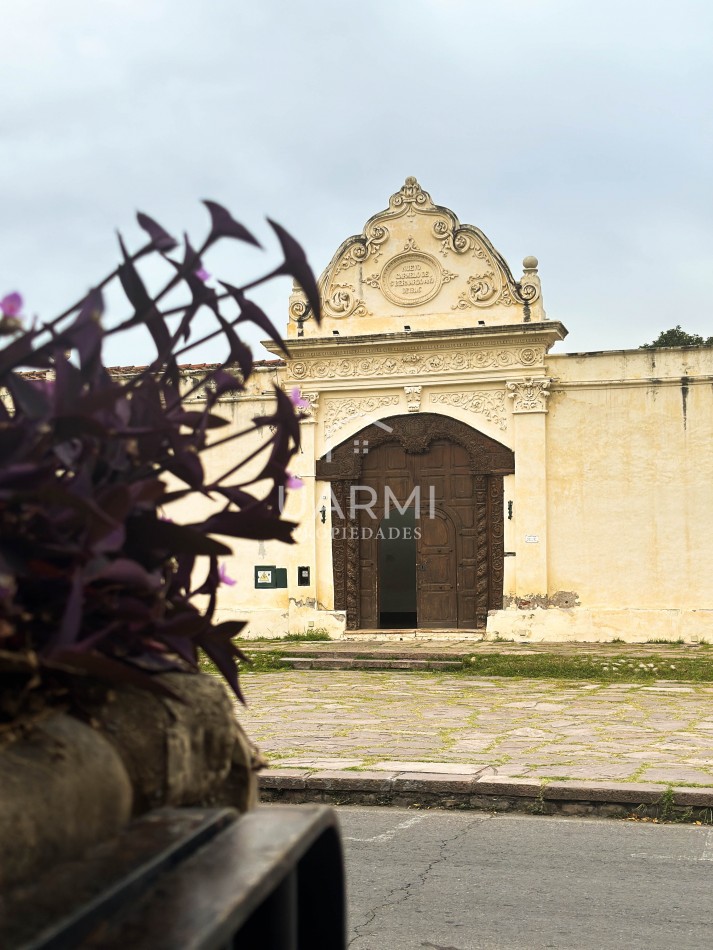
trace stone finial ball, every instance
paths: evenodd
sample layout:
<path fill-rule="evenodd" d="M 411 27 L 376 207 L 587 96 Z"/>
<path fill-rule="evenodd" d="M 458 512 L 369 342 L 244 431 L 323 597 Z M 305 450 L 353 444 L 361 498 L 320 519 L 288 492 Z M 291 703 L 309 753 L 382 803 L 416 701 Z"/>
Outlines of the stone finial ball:
<path fill-rule="evenodd" d="M 523 267 L 528 270 L 532 270 L 537 269 L 539 263 L 537 258 L 533 256 L 526 256 L 523 261 Z"/>

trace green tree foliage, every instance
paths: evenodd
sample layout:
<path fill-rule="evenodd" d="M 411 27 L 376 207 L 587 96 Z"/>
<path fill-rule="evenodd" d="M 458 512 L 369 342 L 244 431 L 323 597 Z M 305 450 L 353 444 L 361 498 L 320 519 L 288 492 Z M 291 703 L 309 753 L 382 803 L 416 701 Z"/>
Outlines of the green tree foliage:
<path fill-rule="evenodd" d="M 692 334 L 682 330 L 681 325 L 675 327 L 661 332 L 653 342 L 642 345 L 640 348 L 654 348 L 705 345 L 713 345 L 713 336 L 706 338 L 698 334 Z"/>

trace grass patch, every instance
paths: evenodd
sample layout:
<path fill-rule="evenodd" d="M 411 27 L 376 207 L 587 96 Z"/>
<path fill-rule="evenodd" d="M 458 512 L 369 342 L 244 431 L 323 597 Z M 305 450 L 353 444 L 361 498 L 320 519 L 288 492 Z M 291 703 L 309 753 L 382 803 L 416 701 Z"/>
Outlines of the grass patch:
<path fill-rule="evenodd" d="M 509 677 L 579 681 L 606 684 L 619 682 L 651 685 L 657 681 L 700 683 L 713 683 L 713 656 L 708 651 L 684 657 L 668 657 L 657 654 L 644 657 L 628 655 L 624 653 L 613 656 L 548 654 L 544 653 L 525 655 L 495 654 L 478 655 L 462 658 L 462 668 L 447 671 L 431 670 L 394 670 L 375 667 L 360 672 L 375 672 L 414 676 L 423 675 L 445 677 L 471 676 L 484 677 Z M 283 658 L 291 653 L 289 647 L 276 647 L 272 650 L 246 651 L 251 662 L 241 664 L 241 673 L 256 673 L 282 671 L 292 668 Z M 201 655 L 200 666 L 202 672 L 217 673 L 214 663 Z"/>
<path fill-rule="evenodd" d="M 566 656 L 544 653 L 529 655 L 486 655 L 472 657 L 464 663 L 464 671 L 481 676 L 497 676 L 564 679 L 602 682 L 606 683 L 623 682 L 651 683 L 657 680 L 667 680 L 697 682 L 713 682 L 713 661 L 706 656 L 684 657 L 671 658 L 655 655 L 643 658 L 622 654 L 614 657 L 588 656 Z"/>
<path fill-rule="evenodd" d="M 251 655 L 247 663 L 239 662 L 239 674 L 284 671 L 291 668 L 278 653 L 266 652 L 257 652 Z M 199 659 L 199 672 L 215 675 L 220 675 L 216 665 L 200 650 Z"/>
<path fill-rule="evenodd" d="M 256 643 L 308 642 L 321 641 L 328 641 L 331 639 L 328 632 L 325 628 L 307 628 L 300 632 L 292 634 L 288 634 L 283 637 L 274 637 L 252 636 L 245 639 L 238 637 L 235 641 L 238 645 Z"/>
<path fill-rule="evenodd" d="M 298 633 L 285 635 L 284 640 L 288 642 L 303 642 L 328 641 L 331 639 L 326 629 L 320 628 L 311 628 Z"/>

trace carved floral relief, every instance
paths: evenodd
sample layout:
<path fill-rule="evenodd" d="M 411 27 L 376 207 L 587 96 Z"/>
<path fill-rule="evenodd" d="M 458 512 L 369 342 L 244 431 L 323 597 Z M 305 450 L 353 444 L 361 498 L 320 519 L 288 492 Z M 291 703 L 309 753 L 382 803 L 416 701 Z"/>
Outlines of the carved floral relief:
<path fill-rule="evenodd" d="M 426 375 L 436 373 L 508 368 L 514 366 L 533 366 L 543 364 L 545 349 L 540 344 L 522 347 L 476 349 L 465 351 L 451 349 L 440 352 L 397 353 L 378 357 L 354 357 L 313 359 L 288 361 L 286 368 L 287 375 L 292 379 L 364 378 L 399 375 Z"/>
<path fill-rule="evenodd" d="M 388 406 L 397 406 L 400 401 L 399 395 L 384 395 L 368 397 L 354 397 L 338 399 L 328 399 L 325 403 L 324 428 L 325 435 L 328 439 L 341 428 L 356 418 L 362 418 L 365 425 L 369 424 L 381 408 Z"/>
<path fill-rule="evenodd" d="M 507 416 L 504 390 L 486 390 L 484 391 L 437 393 L 430 394 L 430 403 L 438 405 L 451 405 L 482 416 L 503 431 L 507 430 Z"/>

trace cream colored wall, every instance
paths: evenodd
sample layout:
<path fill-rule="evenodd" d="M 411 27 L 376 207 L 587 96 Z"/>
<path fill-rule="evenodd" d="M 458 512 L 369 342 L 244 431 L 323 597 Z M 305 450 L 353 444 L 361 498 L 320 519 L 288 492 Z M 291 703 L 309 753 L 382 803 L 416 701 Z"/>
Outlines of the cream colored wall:
<path fill-rule="evenodd" d="M 220 559 L 229 577 L 235 581 L 234 586 L 223 585 L 219 590 L 216 616 L 221 620 L 233 619 L 250 621 L 249 634 L 265 636 L 283 636 L 287 631 L 288 589 L 254 589 L 254 567 L 258 565 L 273 565 L 286 568 L 288 561 L 288 546 L 276 541 L 264 541 L 265 554 L 261 557 L 259 541 L 224 539 L 234 550 L 234 554 Z M 232 434 L 251 429 L 253 416 L 269 415 L 275 408 L 274 385 L 279 379 L 280 367 L 259 367 L 248 382 L 246 395 L 238 397 L 228 394 L 219 400 L 215 413 L 228 420 L 228 426 L 212 430 L 212 441 L 220 441 Z M 253 478 L 258 474 L 267 457 L 269 430 L 265 428 L 206 452 L 202 457 L 207 480 L 213 480 L 229 470 L 241 459 L 264 446 L 264 451 L 238 473 L 228 480 L 228 484 Z M 179 502 L 166 508 L 167 516 L 188 520 L 200 520 L 221 503 L 218 497 L 213 503 L 209 499 L 192 496 L 189 502 Z M 268 483 L 259 483 L 246 489 L 260 497 Z M 200 570 L 208 566 L 199 558 L 195 578 L 200 581 Z M 185 374 L 186 385 L 191 385 L 191 374 Z M 198 391 L 195 398 L 199 403 L 205 397 Z M 192 378 L 197 379 L 202 375 L 199 370 Z"/>
<path fill-rule="evenodd" d="M 490 616 L 487 633 L 520 640 L 643 641 L 656 638 L 713 641 L 713 585 L 710 568 L 713 556 L 713 348 L 681 348 L 547 356 L 545 370 L 552 380 L 546 420 L 546 559 L 547 591 L 522 585 L 521 555 L 529 550 L 516 530 L 517 565 L 505 581 L 511 607 Z M 524 457 L 530 467 L 534 460 L 524 440 L 516 440 L 516 465 L 521 476 Z"/>
<path fill-rule="evenodd" d="M 667 350 L 548 357 L 547 370 L 553 378 L 547 423 L 548 592 L 574 591 L 583 606 L 657 608 L 713 608 L 711 565 L 713 558 L 713 349 Z"/>

